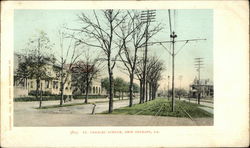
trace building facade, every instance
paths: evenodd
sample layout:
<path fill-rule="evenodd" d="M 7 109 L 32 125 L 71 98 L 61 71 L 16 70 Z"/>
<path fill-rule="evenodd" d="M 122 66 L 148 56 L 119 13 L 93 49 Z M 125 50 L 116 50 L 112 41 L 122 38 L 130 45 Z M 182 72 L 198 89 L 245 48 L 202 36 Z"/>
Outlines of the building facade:
<path fill-rule="evenodd" d="M 88 89 L 88 94 L 91 95 L 105 95 L 106 93 L 106 91 L 102 88 L 101 84 L 101 80 L 97 79 L 96 79 L 92 80 L 92 81 Z M 73 94 L 76 95 L 85 95 L 86 91 L 84 88 L 82 92 L 80 89 L 79 89 L 73 86 Z"/>
<path fill-rule="evenodd" d="M 193 83 L 193 84 L 190 85 L 190 89 L 189 93 L 190 97 L 197 98 L 199 93 L 200 93 L 202 99 L 203 98 L 210 97 L 210 98 L 213 97 L 214 93 L 213 87 L 213 83 L 208 79 L 204 80 L 200 80 L 200 84 L 199 81 L 195 79 Z"/>
<path fill-rule="evenodd" d="M 21 57 L 16 54 L 14 54 L 14 98 L 18 97 L 27 96 L 30 94 L 34 94 L 37 88 L 37 84 L 36 79 L 26 78 L 27 79 L 22 79 L 18 78 L 16 73 L 20 62 L 22 60 Z M 54 95 L 58 95 L 60 94 L 61 82 L 60 76 L 58 75 L 58 71 L 55 69 L 59 69 L 61 67 L 50 64 L 46 64 L 46 74 L 50 77 L 47 79 L 40 80 L 40 85 L 39 90 L 42 90 L 43 94 Z M 103 94 L 103 91 L 101 85 L 101 81 L 96 79 L 94 79 L 91 84 L 89 88 L 89 94 L 92 95 L 99 95 Z M 69 96 L 75 95 L 76 93 L 73 94 L 73 91 L 75 88 L 72 83 L 72 74 L 68 73 L 67 79 L 64 86 L 64 95 Z M 66 71 L 67 70 L 63 71 L 66 72 Z"/>

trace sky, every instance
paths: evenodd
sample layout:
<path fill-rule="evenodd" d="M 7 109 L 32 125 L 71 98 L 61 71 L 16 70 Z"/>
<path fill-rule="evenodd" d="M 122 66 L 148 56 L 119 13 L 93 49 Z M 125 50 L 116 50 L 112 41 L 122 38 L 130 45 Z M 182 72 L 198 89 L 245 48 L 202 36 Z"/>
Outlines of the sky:
<path fill-rule="evenodd" d="M 173 30 L 176 32 L 177 36 L 176 40 L 201 39 L 207 39 L 200 41 L 190 42 L 185 45 L 175 57 L 175 86 L 187 89 L 190 84 L 198 74 L 194 66 L 195 62 L 194 58 L 203 58 L 204 67 L 201 71 L 201 79 L 209 79 L 213 82 L 213 10 L 207 9 L 182 9 L 178 10 L 175 10 L 175 16 L 172 10 L 172 16 L 171 14 Z M 15 10 L 14 17 L 14 51 L 18 52 L 25 47 L 29 39 L 39 31 L 42 30 L 47 33 L 50 39 L 55 45 L 53 49 L 53 53 L 57 54 L 60 52 L 59 47 L 59 39 L 57 33 L 59 28 L 65 23 L 68 27 L 76 28 L 80 26 L 77 20 L 77 15 L 83 12 L 84 13 L 91 17 L 92 10 Z M 167 89 L 168 81 L 167 77 L 172 75 L 171 57 L 167 51 L 160 45 L 149 46 L 149 55 L 154 55 L 159 57 L 164 62 L 166 70 L 162 74 L 163 78 L 160 82 L 160 89 Z M 153 26 L 160 22 L 164 28 L 163 30 L 151 39 L 151 41 L 170 41 L 170 36 L 169 25 L 168 10 L 156 10 L 156 21 L 152 23 Z M 114 70 L 114 77 L 122 77 L 128 81 L 128 76 L 120 69 L 116 67 Z M 181 43 L 176 43 L 175 46 L 177 52 L 185 42 Z M 108 76 L 107 68 L 102 71 L 102 77 Z M 95 57 L 97 53 L 102 52 L 95 49 L 90 50 Z M 170 44 L 163 44 L 169 48 Z M 122 66 L 122 64 L 118 62 L 117 66 Z M 181 81 L 178 77 L 182 77 Z"/>

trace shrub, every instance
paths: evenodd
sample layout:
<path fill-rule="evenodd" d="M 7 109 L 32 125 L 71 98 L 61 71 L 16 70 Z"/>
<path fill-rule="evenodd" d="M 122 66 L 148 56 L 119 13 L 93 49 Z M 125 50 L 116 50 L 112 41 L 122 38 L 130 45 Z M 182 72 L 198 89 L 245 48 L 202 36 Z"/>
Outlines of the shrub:
<path fill-rule="evenodd" d="M 37 100 L 35 96 L 25 96 L 27 97 L 22 97 L 14 98 L 14 101 L 17 102 L 35 101 L 39 101 L 39 96 Z M 49 95 L 45 96 L 42 96 L 42 100 L 45 101 L 60 100 L 60 95 Z M 108 97 L 105 95 L 89 95 L 89 99 L 93 99 L 104 98 Z M 73 96 L 74 99 L 84 99 L 85 97 L 85 95 L 76 95 L 78 96 Z M 64 99 L 68 98 L 66 97 L 68 96 L 64 95 Z"/>
<path fill-rule="evenodd" d="M 39 99 L 39 96 L 37 100 L 35 96 L 28 96 L 26 97 L 22 97 L 14 98 L 15 103 L 16 102 L 20 102 L 33 101 L 39 101 L 40 97 Z M 60 96 L 56 96 L 55 95 L 51 96 L 42 96 L 42 100 L 45 101 L 56 100 L 60 100 Z M 63 96 L 66 97 L 68 96 Z"/>
<path fill-rule="evenodd" d="M 90 95 L 89 94 L 88 99 L 96 99 L 105 98 L 108 96 L 106 95 Z M 85 95 L 74 95 L 73 98 L 76 99 L 84 99 L 85 97 Z"/>
<path fill-rule="evenodd" d="M 43 91 L 42 94 L 44 96 L 51 96 L 52 95 L 50 91 Z M 36 96 L 36 90 L 31 90 L 28 95 L 35 96 Z M 40 90 L 39 93 L 40 95 Z"/>

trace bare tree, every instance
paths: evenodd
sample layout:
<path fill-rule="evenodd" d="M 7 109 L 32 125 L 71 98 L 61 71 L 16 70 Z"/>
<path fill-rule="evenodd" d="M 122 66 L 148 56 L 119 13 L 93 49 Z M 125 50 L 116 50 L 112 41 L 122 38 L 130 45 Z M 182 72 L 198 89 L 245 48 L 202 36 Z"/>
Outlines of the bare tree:
<path fill-rule="evenodd" d="M 122 12 L 119 10 L 114 10 L 110 9 L 106 10 L 103 10 L 100 12 L 102 17 L 101 19 L 98 17 L 95 11 L 93 11 L 93 18 L 88 17 L 83 13 L 77 16 L 82 25 L 82 28 L 78 29 L 70 29 L 75 31 L 78 33 L 75 35 L 71 35 L 72 37 L 76 39 L 79 43 L 87 45 L 91 47 L 98 48 L 102 50 L 105 55 L 104 61 L 105 60 L 107 61 L 107 65 L 109 77 L 109 112 L 110 114 L 113 110 L 113 95 L 114 90 L 113 85 L 114 85 L 113 78 L 113 70 L 116 64 L 116 61 L 119 55 L 120 50 L 115 50 L 117 49 L 114 45 L 115 34 L 114 32 L 123 21 L 125 19 L 126 15 L 122 15 Z M 88 37 L 88 39 L 85 38 Z"/>
<path fill-rule="evenodd" d="M 74 40 L 73 38 L 69 39 L 67 36 L 67 34 L 64 29 L 60 29 L 59 31 L 58 29 L 59 41 L 60 49 L 61 53 L 60 58 L 58 61 L 60 68 L 59 72 L 60 82 L 61 87 L 60 88 L 60 105 L 61 107 L 63 103 L 63 99 L 65 103 L 64 95 L 65 83 L 69 80 L 70 74 L 71 76 L 70 71 L 77 60 L 80 57 L 81 53 L 77 53 L 76 49 L 78 45 L 74 42 L 72 41 Z M 68 42 L 66 41 L 71 40 Z M 65 52 L 66 54 L 63 53 Z"/>
<path fill-rule="evenodd" d="M 146 71 L 147 69 L 146 74 L 146 95 L 145 99 L 147 103 L 148 100 L 152 100 L 152 80 L 154 79 L 153 75 L 155 75 L 155 67 L 158 61 L 159 60 L 155 57 L 149 57 L 148 63 L 147 66 L 148 64 Z"/>
<path fill-rule="evenodd" d="M 149 86 L 149 100 L 155 99 L 157 90 L 159 86 L 159 84 L 158 83 L 161 78 L 162 72 L 165 70 L 164 63 L 156 57 L 151 57 L 149 60 L 148 64 L 147 75 L 147 82 Z"/>
<path fill-rule="evenodd" d="M 80 89 L 82 93 L 85 93 L 85 103 L 88 103 L 89 89 L 93 79 L 96 78 L 102 69 L 101 66 L 101 62 L 97 60 L 99 59 L 91 57 L 89 50 L 87 50 L 84 55 L 84 60 L 78 61 L 72 68 L 73 75 L 75 75 L 75 77 L 76 87 L 77 85 Z"/>
<path fill-rule="evenodd" d="M 130 108 L 133 104 L 133 84 L 135 71 L 137 59 L 139 57 L 137 56 L 138 50 L 143 43 L 141 43 L 144 36 L 145 32 L 141 32 L 142 26 L 143 28 L 143 23 L 141 23 L 138 13 L 134 12 L 127 11 L 128 15 L 129 15 L 129 19 L 125 20 L 124 21 L 122 25 L 123 26 L 118 27 L 120 28 L 121 35 L 120 36 L 117 32 L 117 35 L 119 38 L 120 39 L 119 48 L 122 49 L 122 52 L 120 52 L 119 56 L 127 70 L 129 75 L 129 106 Z M 133 47 L 131 48 L 127 47 L 130 45 L 128 45 L 130 41 L 133 41 Z"/>
<path fill-rule="evenodd" d="M 138 61 L 136 65 L 136 68 L 135 73 L 137 77 L 138 81 L 139 79 L 140 85 L 140 101 L 139 102 L 140 104 L 143 103 L 143 99 L 142 101 L 143 97 L 143 94 L 142 96 L 143 91 L 142 88 L 143 90 L 142 84 L 143 86 L 143 59 L 141 58 L 139 59 L 138 60 Z"/>
<path fill-rule="evenodd" d="M 141 21 L 139 13 L 135 11 L 127 11 L 129 18 L 130 19 L 125 19 L 121 26 L 119 27 L 121 36 L 117 33 L 116 33 L 120 40 L 120 42 L 119 46 L 122 50 L 122 51 L 119 55 L 125 67 L 129 74 L 129 81 L 130 79 L 129 86 L 129 96 L 130 100 L 129 105 L 131 107 L 133 103 L 133 86 L 134 76 L 136 68 L 136 65 L 138 61 L 138 53 L 139 49 L 145 46 L 146 40 L 143 39 L 148 31 L 144 28 L 148 27 L 146 23 Z M 162 29 L 159 24 L 158 24 L 149 31 L 150 35 L 149 33 L 148 39 L 153 37 L 155 35 Z M 132 42 L 132 45 L 130 45 L 130 42 Z"/>

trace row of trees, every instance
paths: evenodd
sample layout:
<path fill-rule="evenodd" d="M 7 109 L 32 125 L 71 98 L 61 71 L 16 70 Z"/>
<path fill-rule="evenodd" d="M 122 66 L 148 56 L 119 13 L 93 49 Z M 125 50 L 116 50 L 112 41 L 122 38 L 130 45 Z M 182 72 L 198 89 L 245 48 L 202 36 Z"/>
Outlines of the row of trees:
<path fill-rule="evenodd" d="M 125 81 L 123 78 L 119 77 L 118 77 L 114 79 L 114 96 L 119 96 L 119 99 L 124 97 L 124 93 L 129 93 L 129 91 L 130 83 Z M 110 90 L 109 89 L 109 78 L 107 77 L 103 79 L 102 80 L 101 82 L 102 88 L 105 88 L 105 90 Z M 139 86 L 135 83 L 133 83 L 133 94 L 138 93 L 139 93 Z M 108 95 L 110 93 L 107 91 Z M 135 96 L 134 94 L 133 96 Z"/>
<path fill-rule="evenodd" d="M 163 61 L 159 60 L 159 58 L 155 57 L 149 57 L 149 58 L 147 61 L 147 66 L 148 64 L 146 71 L 146 79 L 145 94 L 145 98 L 141 97 L 143 96 L 143 86 L 142 88 L 143 82 L 143 62 L 141 62 L 138 66 L 136 70 L 136 74 L 138 79 L 140 82 L 140 90 L 141 88 L 140 95 L 140 103 L 143 103 L 152 100 L 156 98 L 156 93 L 158 89 L 159 85 L 159 81 L 161 80 L 162 76 L 162 72 L 165 70 Z"/>
<path fill-rule="evenodd" d="M 60 29 L 58 32 L 60 54 L 53 53 L 54 44 L 52 44 L 47 34 L 43 31 L 39 32 L 29 40 L 26 47 L 18 55 L 20 58 L 19 64 L 15 74 L 17 79 L 21 82 L 25 79 L 36 79 L 36 100 L 40 100 L 39 107 L 43 106 L 42 105 L 42 97 L 43 93 L 41 84 L 41 80 L 53 80 L 55 79 L 60 80 L 60 106 L 65 102 L 65 98 L 64 93 L 66 83 L 70 82 L 74 89 L 78 89 L 83 93 L 85 93 L 85 103 L 88 103 L 88 89 L 90 86 L 93 79 L 98 76 L 102 69 L 101 64 L 97 59 L 97 58 L 92 56 L 88 50 L 83 50 L 83 47 L 78 44 L 71 38 L 66 37 L 65 30 Z"/>
<path fill-rule="evenodd" d="M 128 73 L 130 81 L 129 88 L 129 106 L 132 106 L 133 102 L 133 87 L 135 74 L 141 75 L 137 67 L 141 62 L 139 54 L 139 50 L 143 50 L 147 42 L 162 29 L 159 24 L 150 27 L 150 23 L 141 21 L 141 17 L 139 12 L 135 11 L 126 11 L 107 9 L 109 10 L 102 10 L 98 12 L 94 10 L 92 15 L 89 17 L 83 13 L 77 16 L 81 24 L 81 28 L 75 29 L 67 28 L 77 33 L 73 33 L 69 36 L 75 39 L 80 43 L 91 47 L 101 49 L 106 57 L 103 58 L 107 63 L 107 69 L 109 77 L 109 86 L 108 90 L 109 94 L 109 113 L 111 113 L 113 109 L 114 83 L 113 71 L 117 61 L 121 61 L 125 67 L 124 69 Z M 158 83 L 155 82 L 160 79 L 152 81 L 148 76 L 149 81 L 147 81 L 151 88 L 150 91 L 154 92 L 153 89 L 157 88 Z M 140 103 L 144 103 L 145 98 L 141 97 Z M 145 79 L 145 70 L 144 68 L 142 73 Z M 142 64 L 144 65 L 147 63 L 143 62 Z M 151 77 L 156 79 L 156 76 Z M 149 61 L 147 59 L 143 61 Z M 144 90 L 139 92 L 145 92 Z M 155 94 L 151 95 L 155 97 Z M 147 90 L 147 88 L 143 87 L 144 88 Z"/>
<path fill-rule="evenodd" d="M 59 46 L 62 54 L 57 58 L 52 54 L 46 55 L 42 53 L 52 53 L 51 50 L 53 47 L 45 32 L 41 33 L 34 41 L 29 41 L 28 45 L 30 49 L 33 55 L 28 55 L 24 63 L 25 70 L 32 74 L 25 77 L 31 77 L 37 80 L 37 96 L 38 98 L 40 80 L 50 78 L 52 77 L 46 74 L 46 63 L 50 62 L 59 65 L 58 76 L 61 81 L 60 93 L 61 95 L 60 105 L 63 105 L 64 88 L 70 74 L 74 74 L 74 85 L 78 87 L 83 93 L 85 89 L 85 103 L 87 103 L 88 97 L 88 88 L 93 78 L 98 76 L 98 74 L 102 68 L 100 68 L 100 63 L 107 62 L 108 82 L 108 87 L 106 88 L 109 94 L 109 113 L 111 113 L 113 109 L 113 100 L 115 89 L 114 73 L 113 72 L 117 62 L 121 62 L 123 66 L 121 69 L 128 74 L 129 80 L 128 90 L 129 94 L 129 106 L 133 105 L 134 94 L 135 88 L 134 82 L 137 78 L 140 83 L 140 103 L 150 100 L 156 97 L 156 92 L 161 78 L 161 74 L 164 69 L 163 62 L 156 57 L 148 57 L 143 54 L 146 43 L 162 29 L 161 24 L 152 25 L 148 22 L 141 21 L 141 17 L 139 12 L 133 10 L 129 11 L 115 10 L 110 9 L 106 10 L 93 11 L 91 17 L 83 13 L 77 16 L 80 27 L 78 28 L 64 27 L 59 30 Z M 100 48 L 101 54 L 94 58 L 90 53 L 95 51 Z M 32 57 L 34 58 L 30 64 L 28 59 Z M 81 60 L 83 53 L 85 53 L 85 57 Z M 86 49 L 90 49 L 90 51 L 86 54 Z M 41 52 L 43 48 L 43 51 L 50 50 L 49 52 Z M 143 68 L 147 63 L 147 69 Z M 29 44 L 34 44 L 31 47 Z M 147 83 L 141 83 L 145 81 Z M 24 51 L 29 51 L 25 49 Z"/>
<path fill-rule="evenodd" d="M 182 97 L 188 97 L 190 95 L 188 91 L 183 88 L 175 88 L 175 92 L 176 96 L 174 97 L 178 97 L 180 99 Z M 170 98 L 172 95 L 172 90 L 165 90 L 160 93 L 158 94 L 161 96 Z"/>

